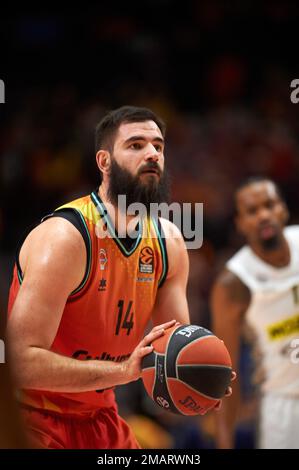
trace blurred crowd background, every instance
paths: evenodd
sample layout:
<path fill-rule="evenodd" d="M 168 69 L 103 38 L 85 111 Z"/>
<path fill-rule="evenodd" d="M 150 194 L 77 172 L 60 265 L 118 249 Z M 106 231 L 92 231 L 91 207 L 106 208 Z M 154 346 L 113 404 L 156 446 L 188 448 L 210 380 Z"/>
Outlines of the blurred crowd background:
<path fill-rule="evenodd" d="M 233 191 L 246 176 L 265 175 L 274 179 L 281 187 L 291 212 L 291 223 L 299 223 L 299 138 L 298 106 L 290 102 L 290 83 L 298 74 L 296 31 L 299 21 L 299 11 L 295 2 L 279 0 L 255 4 L 247 0 L 241 2 L 189 1 L 175 5 L 171 0 L 144 0 L 138 7 L 132 2 L 113 8 L 100 2 L 93 6 L 61 6 L 59 11 L 31 9 L 3 12 L 0 19 L 1 79 L 5 81 L 6 103 L 0 106 L 0 297 L 4 311 L 15 249 L 24 230 L 62 203 L 88 193 L 97 186 L 97 171 L 94 159 L 94 127 L 106 111 L 125 104 L 148 106 L 162 116 L 167 123 L 166 162 L 172 177 L 172 200 L 180 202 L 204 202 L 204 243 L 200 250 L 189 250 L 191 267 L 188 294 L 192 322 L 210 327 L 209 296 L 211 285 L 218 271 L 243 242 L 234 231 Z M 211 417 L 187 419 L 162 414 L 144 395 L 142 385 L 130 385 L 129 397 L 126 388 L 119 391 L 120 407 L 132 423 L 144 445 L 156 447 L 213 447 L 213 423 Z M 255 394 L 250 378 L 252 366 L 248 346 L 244 343 L 242 351 L 242 370 L 243 404 L 240 415 L 240 447 L 252 447 L 254 438 Z M 3 315 L 0 324 L 5 322 Z"/>

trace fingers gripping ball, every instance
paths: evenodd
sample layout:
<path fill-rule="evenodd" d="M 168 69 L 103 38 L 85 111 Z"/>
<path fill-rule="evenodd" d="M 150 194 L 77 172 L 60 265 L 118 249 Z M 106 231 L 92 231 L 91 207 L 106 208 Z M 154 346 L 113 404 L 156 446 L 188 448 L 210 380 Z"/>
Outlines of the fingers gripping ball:
<path fill-rule="evenodd" d="M 164 335 L 153 342 L 154 349 L 152 353 L 144 357 L 142 364 L 142 377 L 144 385 L 150 397 L 160 406 L 175 413 L 192 416 L 204 413 L 215 406 L 224 395 L 226 390 L 230 383 L 232 368 L 230 355 L 223 342 L 210 331 L 197 325 L 179 325 L 166 330 Z"/>

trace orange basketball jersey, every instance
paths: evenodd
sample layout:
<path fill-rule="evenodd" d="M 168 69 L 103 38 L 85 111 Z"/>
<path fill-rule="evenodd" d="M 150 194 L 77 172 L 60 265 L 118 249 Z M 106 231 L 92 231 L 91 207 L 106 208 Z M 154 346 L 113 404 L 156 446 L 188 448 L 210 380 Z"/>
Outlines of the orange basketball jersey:
<path fill-rule="evenodd" d="M 58 331 L 51 347 L 51 351 L 80 360 L 88 360 L 93 359 L 115 361 L 119 362 L 127 359 L 144 335 L 144 331 L 152 313 L 158 288 L 164 282 L 167 272 L 167 257 L 164 238 L 161 232 L 160 222 L 151 218 L 145 219 L 139 223 L 139 232 L 137 238 L 133 239 L 130 247 L 124 243 L 124 239 L 118 238 L 111 220 L 103 203 L 96 192 L 73 201 L 57 209 L 50 217 L 62 210 L 74 210 L 81 222 L 85 235 L 88 256 L 85 276 L 81 284 L 69 297 L 65 306 Z M 60 412 L 78 413 L 114 405 L 114 393 L 111 389 L 77 393 L 56 393 L 44 391 L 23 390 L 20 398 L 23 403 L 35 407 Z M 23 277 L 17 262 L 10 291 L 9 308 L 10 313 Z"/>

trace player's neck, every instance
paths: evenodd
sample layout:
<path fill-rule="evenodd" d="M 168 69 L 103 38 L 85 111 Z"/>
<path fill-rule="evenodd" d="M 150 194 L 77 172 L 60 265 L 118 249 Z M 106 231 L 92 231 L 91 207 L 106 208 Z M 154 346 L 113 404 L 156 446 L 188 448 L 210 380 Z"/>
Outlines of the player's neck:
<path fill-rule="evenodd" d="M 284 236 L 281 241 L 281 242 L 277 248 L 270 250 L 266 250 L 258 245 L 250 245 L 255 254 L 265 262 L 275 267 L 279 268 L 287 266 L 290 262 L 291 257 L 289 245 Z"/>
<path fill-rule="evenodd" d="M 128 233 L 128 226 L 130 222 L 133 222 L 129 225 L 134 225 L 133 220 L 136 220 L 136 226 L 138 222 L 138 217 L 132 215 L 128 215 L 122 211 L 118 209 L 117 205 L 115 204 L 108 198 L 106 184 L 102 183 L 98 190 L 98 194 L 100 198 L 104 204 L 110 216 L 114 223 L 116 231 L 119 231 L 119 227 L 124 227 L 124 224 L 127 228 Z"/>

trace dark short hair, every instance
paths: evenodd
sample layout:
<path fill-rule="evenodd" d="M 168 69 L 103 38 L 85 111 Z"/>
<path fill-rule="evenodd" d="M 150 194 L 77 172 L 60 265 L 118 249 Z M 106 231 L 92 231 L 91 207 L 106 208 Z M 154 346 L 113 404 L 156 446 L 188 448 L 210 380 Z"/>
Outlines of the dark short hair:
<path fill-rule="evenodd" d="M 151 120 L 155 122 L 161 131 L 163 137 L 165 136 L 166 126 L 163 120 L 148 108 L 142 107 L 129 106 L 127 105 L 108 112 L 97 125 L 95 131 L 95 150 L 96 152 L 101 149 L 107 149 L 111 152 L 113 151 L 115 136 L 121 124 L 125 123 L 140 122 Z M 100 171 L 100 183 L 102 180 L 102 174 Z"/>
<path fill-rule="evenodd" d="M 95 148 L 96 152 L 102 148 L 106 148 L 112 151 L 113 149 L 115 135 L 121 124 L 125 123 L 140 122 L 151 120 L 155 122 L 159 128 L 164 138 L 165 135 L 166 126 L 162 119 L 149 109 L 148 108 L 131 106 L 124 106 L 108 112 L 96 126 L 95 135 Z"/>
<path fill-rule="evenodd" d="M 236 215 L 238 211 L 237 208 L 237 196 L 240 191 L 246 187 L 247 187 L 253 184 L 264 182 L 269 182 L 274 185 L 277 194 L 280 199 L 285 203 L 285 199 L 280 188 L 277 183 L 270 178 L 266 176 L 258 175 L 255 176 L 252 176 L 248 177 L 239 183 L 239 184 L 236 189 L 234 195 L 235 213 Z"/>

